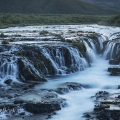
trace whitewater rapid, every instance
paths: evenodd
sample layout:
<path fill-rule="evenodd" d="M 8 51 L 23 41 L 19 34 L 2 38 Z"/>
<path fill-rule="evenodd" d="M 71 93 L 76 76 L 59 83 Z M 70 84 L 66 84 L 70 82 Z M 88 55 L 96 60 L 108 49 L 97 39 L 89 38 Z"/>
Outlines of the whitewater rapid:
<path fill-rule="evenodd" d="M 68 106 L 57 112 L 57 115 L 53 116 L 50 120 L 66 120 L 64 119 L 73 120 L 82 120 L 86 119 L 82 117 L 85 112 L 89 112 L 93 110 L 94 106 L 94 103 L 92 98 L 91 97 L 95 95 L 98 91 L 106 91 L 116 93 L 120 92 L 119 91 L 117 88 L 117 85 L 119 85 L 119 76 L 110 76 L 110 75 L 107 71 L 107 69 L 109 66 L 108 60 L 106 60 L 101 56 L 103 55 L 98 55 L 94 61 L 94 63 L 92 63 L 90 68 L 88 68 L 83 71 L 79 72 L 69 75 L 62 76 L 58 78 L 53 78 L 49 79 L 49 81 L 41 86 L 41 85 L 36 86 L 36 89 L 45 88 L 50 89 L 54 89 L 58 87 L 63 83 L 68 82 L 74 82 L 79 83 L 83 85 L 88 85 L 89 87 L 89 88 L 76 91 L 70 91 L 70 93 L 67 93 L 63 95 L 58 95 L 61 97 L 66 99 L 67 101 Z"/>
<path fill-rule="evenodd" d="M 52 77 L 48 77 L 48 82 L 38 85 L 34 86 L 36 90 L 45 89 L 49 89 L 55 90 L 61 86 L 61 84 L 68 82 L 72 82 L 79 83 L 87 87 L 77 91 L 70 91 L 69 93 L 63 94 L 64 95 L 60 94 L 58 96 L 62 98 L 66 99 L 67 105 L 67 106 L 56 112 L 57 114 L 53 116 L 50 120 L 84 120 L 83 115 L 86 112 L 90 112 L 93 110 L 94 106 L 94 99 L 90 97 L 95 95 L 98 91 L 107 91 L 111 93 L 116 93 L 120 92 L 117 88 L 119 84 L 119 76 L 110 76 L 109 72 L 107 70 L 110 65 L 109 66 L 108 60 L 105 60 L 108 53 L 108 57 L 111 48 L 110 46 L 103 54 L 104 55 L 100 54 L 97 55 L 95 46 L 94 46 L 92 40 L 89 44 L 91 44 L 91 48 L 85 40 L 84 43 L 86 45 L 88 58 L 89 58 L 90 66 L 89 68 L 85 60 L 79 56 L 77 56 L 78 54 L 75 49 L 73 50 L 69 47 L 70 52 L 73 59 L 74 58 L 75 59 L 75 63 L 80 63 L 76 66 L 80 68 L 82 67 L 79 67 L 82 60 L 84 71 L 81 71 L 67 75 L 66 75 L 64 71 L 61 71 L 62 75 Z M 50 32 L 60 34 L 66 39 L 70 38 L 75 38 L 79 39 L 79 36 L 75 37 L 75 34 L 70 35 L 69 31 L 72 30 L 76 32 L 81 31 L 88 33 L 86 32 L 95 32 L 101 34 L 101 38 L 99 39 L 100 43 L 100 48 L 102 51 L 103 47 L 102 41 L 103 42 L 107 40 L 107 39 L 111 40 L 117 38 L 120 32 L 120 28 L 118 27 L 111 27 L 95 25 L 53 25 L 49 26 L 38 26 L 16 27 L 4 29 L 1 29 L 0 32 L 2 32 L 6 35 L 8 35 L 11 37 L 14 35 L 21 35 L 20 39 L 27 37 L 34 38 L 39 41 L 17 41 L 12 43 L 12 42 L 9 44 L 37 44 L 42 43 L 42 40 L 43 36 L 40 36 L 39 33 L 42 30 L 47 30 Z M 46 51 L 44 48 L 43 52 L 45 56 L 50 59 L 53 66 L 58 70 L 59 67 L 63 68 L 64 64 L 64 61 L 59 49 L 57 49 L 55 58 L 54 59 L 47 53 L 50 53 L 50 50 Z M 50 45 L 51 41 L 44 41 L 46 45 L 47 44 Z M 56 64 L 54 64 L 57 60 L 61 62 L 60 65 Z M 46 38 L 52 38 L 52 36 L 46 36 Z M 111 59 L 113 55 L 112 52 L 110 56 Z M 114 46 L 114 44 L 110 43 L 111 46 Z M 57 45 L 59 43 L 55 41 L 54 41 Z M 13 66 L 12 68 L 18 69 Z M 32 31 L 36 31 L 35 33 Z M 76 70 L 80 70 L 82 69 L 78 69 Z M 57 70 L 56 75 L 58 72 Z M 4 75 L 4 70 L 3 73 Z M 16 75 L 17 73 L 14 76 Z"/>

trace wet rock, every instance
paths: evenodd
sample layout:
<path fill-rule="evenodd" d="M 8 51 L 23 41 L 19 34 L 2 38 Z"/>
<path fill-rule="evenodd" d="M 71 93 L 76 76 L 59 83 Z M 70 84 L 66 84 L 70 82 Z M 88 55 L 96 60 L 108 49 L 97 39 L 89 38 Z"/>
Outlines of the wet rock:
<path fill-rule="evenodd" d="M 81 84 L 72 82 L 67 82 L 63 84 L 58 88 L 57 89 L 56 91 L 61 94 L 64 94 L 70 92 L 68 91 L 79 90 L 83 88 L 83 86 Z"/>
<path fill-rule="evenodd" d="M 120 118 L 120 106 L 119 108 L 120 101 L 119 94 L 118 97 L 114 97 L 114 94 L 108 94 L 108 92 L 104 91 L 100 91 L 96 93 L 95 98 L 96 96 L 95 105 L 93 111 L 94 112 L 86 113 L 85 112 L 84 117 L 89 119 L 92 120 L 92 119 L 97 120 L 119 120 Z"/>
<path fill-rule="evenodd" d="M 19 72 L 19 76 L 22 80 L 26 82 L 27 81 L 31 80 L 44 82 L 45 81 L 47 80 L 39 73 L 38 75 L 37 73 L 34 69 L 36 68 L 29 66 L 31 65 L 26 64 L 25 66 L 25 63 L 26 62 L 28 61 L 25 61 L 25 62 L 22 60 L 23 59 L 18 59 L 18 66 Z"/>
<path fill-rule="evenodd" d="M 118 61 L 112 59 L 112 60 L 109 61 L 109 64 L 116 65 L 120 64 L 119 63 Z"/>
<path fill-rule="evenodd" d="M 6 79 L 4 83 L 8 85 L 10 85 L 12 81 L 13 80 L 9 79 L 7 81 Z"/>
<path fill-rule="evenodd" d="M 20 104 L 24 103 L 24 101 L 19 99 L 17 101 L 17 98 L 14 102 L 14 104 Z"/>
<path fill-rule="evenodd" d="M 112 68 L 108 68 L 108 72 L 109 72 L 113 75 L 119 75 L 120 73 L 120 67 L 110 67 Z"/>
<path fill-rule="evenodd" d="M 103 110 L 106 108 L 110 108 L 110 105 L 102 104 L 100 105 L 95 105 L 94 110 L 94 111 L 98 111 Z"/>
<path fill-rule="evenodd" d="M 106 97 L 104 96 L 110 94 L 106 91 L 100 91 L 98 92 L 97 92 L 95 96 L 98 97 Z"/>
<path fill-rule="evenodd" d="M 84 117 L 89 118 L 92 116 L 88 113 L 86 113 L 85 112 Z"/>
<path fill-rule="evenodd" d="M 56 111 L 57 110 L 61 110 L 61 107 L 65 107 L 66 105 L 66 100 L 58 97 L 58 95 L 56 93 L 48 92 L 49 91 L 45 92 L 45 91 L 38 94 L 32 93 L 23 94 L 25 95 L 19 97 L 19 98 L 14 101 L 14 104 L 21 104 L 23 105 L 25 110 L 32 113 L 36 114 L 40 113 L 39 114 L 51 113 Z"/>

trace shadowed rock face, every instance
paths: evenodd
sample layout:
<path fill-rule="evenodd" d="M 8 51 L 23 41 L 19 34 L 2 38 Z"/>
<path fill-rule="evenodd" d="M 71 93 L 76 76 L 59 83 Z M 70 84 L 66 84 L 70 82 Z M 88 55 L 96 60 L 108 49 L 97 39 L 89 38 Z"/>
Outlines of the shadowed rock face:
<path fill-rule="evenodd" d="M 25 44 L 27 45 L 2 45 L 0 46 L 1 50 L 0 59 L 1 57 L 0 64 L 0 70 L 2 73 L 0 77 L 4 78 L 4 81 L 11 79 L 11 81 L 14 77 L 14 82 L 16 81 L 20 81 L 27 82 L 31 80 L 43 82 L 47 80 L 44 78 L 44 75 L 49 75 L 64 74 L 68 74 L 76 71 L 80 71 L 84 69 L 84 63 L 83 59 L 84 59 L 79 51 L 75 48 L 69 44 L 70 45 L 63 45 L 65 44 L 60 45 L 54 44 L 50 46 L 44 45 L 29 45 Z M 10 82 L 5 82 L 6 84 L 10 84 Z"/>

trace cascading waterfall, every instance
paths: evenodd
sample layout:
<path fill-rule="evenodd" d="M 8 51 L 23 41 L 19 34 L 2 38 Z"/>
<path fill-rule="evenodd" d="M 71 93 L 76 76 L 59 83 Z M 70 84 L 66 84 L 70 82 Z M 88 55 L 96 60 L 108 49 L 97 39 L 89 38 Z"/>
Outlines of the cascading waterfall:
<path fill-rule="evenodd" d="M 102 49 L 103 51 L 103 42 L 108 40 L 107 37 L 106 37 L 102 35 L 101 34 L 98 38 L 100 49 L 100 53 Z"/>
<path fill-rule="evenodd" d="M 86 47 L 86 59 L 83 56 L 77 48 L 70 45 L 65 45 L 59 46 L 55 45 L 51 47 L 52 46 L 48 46 L 44 45 L 43 46 L 39 45 L 32 46 L 26 45 L 19 45 L 15 46 L 13 45 L 9 46 L 8 51 L 16 54 L 21 52 L 23 55 L 19 55 L 19 58 L 21 58 L 23 63 L 28 66 L 27 69 L 31 74 L 35 73 L 39 78 L 42 73 L 45 75 L 50 75 L 52 74 L 51 69 L 54 69 L 53 74 L 53 75 L 66 74 L 72 73 L 77 71 L 81 71 L 90 65 L 87 63 L 91 63 L 96 59 L 97 49 L 96 45 L 100 44 L 100 48 L 98 49 L 102 50 L 103 47 L 102 42 L 106 40 L 104 36 L 97 36 L 98 40 L 96 41 L 92 40 L 91 38 L 83 39 L 83 42 Z M 1 73 L 0 77 L 3 84 L 6 80 L 10 79 L 17 82 L 19 78 L 20 81 L 19 73 L 20 75 L 21 73 L 21 71 L 19 71 L 18 64 L 16 61 L 19 59 L 15 56 L 8 56 L 6 57 L 1 58 L 0 69 Z M 37 59 L 33 57 L 36 53 L 37 55 L 41 54 L 43 55 L 42 59 L 43 60 L 39 59 L 41 62 L 40 67 L 36 68 L 36 67 L 34 63 L 35 62 L 34 59 Z M 8 54 L 4 51 L 3 52 L 4 54 Z M 26 51 L 26 54 L 24 55 L 24 51 Z M 25 58 L 27 62 L 28 61 L 26 64 L 25 60 Z M 32 56 L 30 55 L 33 55 L 32 58 L 30 58 Z M 33 73 L 31 71 L 32 69 Z M 47 64 L 45 63 L 48 62 Z M 24 56 L 24 58 L 22 57 Z M 29 61 L 29 57 L 30 59 Z M 30 70 L 29 68 L 30 66 Z M 98 44 L 95 44 L 96 43 Z M 87 62 L 86 60 L 87 59 Z"/>
<path fill-rule="evenodd" d="M 84 44 L 86 47 L 86 54 L 88 62 L 91 63 L 94 61 L 95 61 L 96 57 L 97 52 L 98 53 L 102 53 L 101 52 L 103 48 L 103 42 L 107 40 L 107 38 L 105 36 L 101 35 L 97 37 L 97 40 L 94 40 L 90 38 L 88 38 L 84 40 L 83 39 Z M 93 42 L 95 41 L 97 44 L 97 45 Z"/>
<path fill-rule="evenodd" d="M 55 50 L 56 54 L 55 52 L 56 56 L 54 56 L 53 48 L 54 49 L 53 47 L 52 51 L 49 51 L 51 50 L 45 47 L 42 47 L 41 50 L 43 51 L 41 51 L 46 58 L 49 59 L 49 60 L 52 64 L 56 73 L 57 74 L 61 73 L 64 74 L 64 69 L 66 69 L 65 64 L 64 57 L 61 56 L 63 56 L 61 52 L 60 53 L 59 49 L 57 49 Z"/>
<path fill-rule="evenodd" d="M 67 72 L 69 68 L 71 73 L 72 70 L 72 72 L 84 70 L 85 67 L 88 67 L 88 65 L 86 61 L 82 56 L 79 51 L 75 48 L 68 46 L 67 45 L 64 49 L 66 49 L 67 52 L 68 50 L 68 56 L 65 55 L 67 54 L 65 54 L 63 48 L 62 50 L 62 47 L 53 48 L 49 48 L 45 47 L 40 48 L 43 55 L 51 62 L 53 67 L 54 67 L 55 71 L 55 74 L 66 74 L 66 70 Z M 69 61 L 66 60 L 69 59 Z M 68 62 L 70 63 L 67 63 Z"/>
<path fill-rule="evenodd" d="M 76 48 L 68 47 L 68 50 L 69 50 L 71 57 L 71 61 L 72 61 L 71 67 L 74 69 L 75 68 L 76 68 L 75 71 L 81 71 L 81 70 L 84 70 L 84 68 L 88 67 L 88 64 L 87 61 L 83 57 Z M 81 55 L 81 56 L 80 55 Z M 82 57 L 81 57 L 82 56 Z"/>
<path fill-rule="evenodd" d="M 113 59 L 113 58 L 117 52 L 118 50 L 117 51 L 118 48 L 116 43 L 115 42 L 111 42 L 111 41 L 107 43 L 106 48 L 103 55 L 105 59 Z M 115 51 L 115 49 L 116 49 L 116 50 Z"/>
<path fill-rule="evenodd" d="M 91 64 L 96 58 L 96 56 L 94 50 L 89 46 L 88 42 L 84 41 L 84 42 L 86 49 L 86 53 L 87 59 Z M 90 43 L 91 45 L 91 42 L 89 42 Z M 93 45 L 94 44 L 92 44 L 92 45 Z M 94 48 L 95 48 L 95 47 L 94 46 Z"/>
<path fill-rule="evenodd" d="M 18 79 L 18 68 L 16 63 L 17 59 L 15 57 L 11 57 L 7 58 L 3 56 L 2 57 L 0 61 L 0 80 L 1 84 L 5 84 L 3 83 L 7 80 L 11 80 L 15 82 L 18 82 L 17 77 Z"/>
<path fill-rule="evenodd" d="M 10 102 L 10 108 L 18 105 L 23 107 L 27 103 L 22 103 L 21 99 L 18 98 L 25 97 L 28 101 L 28 108 L 31 104 L 35 109 L 43 109 L 44 111 L 37 115 L 27 116 L 25 109 L 17 115 L 12 113 L 11 119 L 13 120 L 24 119 L 22 118 L 31 120 L 36 119 L 65 120 L 63 119 L 73 120 L 98 119 L 102 117 L 98 116 L 97 118 L 97 112 L 93 111 L 94 105 L 94 101 L 96 101 L 103 98 L 102 94 L 98 91 L 107 91 L 110 96 L 116 96 L 115 100 L 119 98 L 119 89 L 117 89 L 119 84 L 119 76 L 110 76 L 107 69 L 112 63 L 116 65 L 120 65 L 120 32 L 119 34 L 120 28 L 104 26 L 94 25 L 82 25 L 58 26 L 60 25 L 55 26 L 51 25 L 52 26 L 40 26 L 22 27 L 10 28 L 4 31 L 0 30 L 1 32 L 8 36 L 8 38 L 4 38 L 9 40 L 13 37 L 15 37 L 15 42 L 9 42 L 9 45 L 0 45 L 0 84 L 3 83 L 10 85 L 14 85 L 12 90 L 8 85 L 8 90 L 2 91 L 3 87 L 1 87 L 1 93 L 5 93 L 5 97 L 1 94 L 1 106 L 9 107 Z M 45 116 L 44 112 L 48 112 L 52 108 L 48 106 L 56 106 L 60 101 L 61 109 L 53 113 L 50 113 Z M 20 80 L 26 83 L 22 85 L 13 84 L 5 83 L 6 80 L 16 81 Z M 78 46 L 71 43 L 66 43 L 67 39 L 69 40 L 70 37 L 70 41 L 74 42 L 83 41 L 82 46 Z M 65 42 L 60 41 L 60 39 L 55 39 L 54 34 L 59 34 L 65 38 Z M 43 30 L 47 30 L 51 34 L 40 35 L 39 32 Z M 46 75 L 55 75 L 59 75 L 59 76 L 51 76 L 47 78 L 49 82 L 45 82 L 44 77 Z M 110 109 L 119 109 L 119 102 L 118 105 L 112 106 L 110 104 Z M 82 116 L 87 112 L 92 112 L 92 115 L 86 114 L 87 119 Z M 113 59 L 108 62 L 107 60 L 103 59 L 101 54 L 102 52 L 106 59 Z M 36 106 L 37 104 L 41 104 L 47 106 L 42 108 Z M 59 90 L 63 90 L 63 93 L 66 89 L 66 94 L 59 94 Z M 105 113 L 103 108 L 104 115 L 107 114 L 109 119 L 110 114 L 107 113 L 105 108 Z M 6 114 L 9 109 L 4 112 L 0 114 L 0 118 L 2 119 L 1 114 Z M 75 84 L 81 86 L 80 89 L 76 89 Z M 60 100 L 59 102 L 59 98 L 65 99 L 65 103 Z M 33 89 L 34 84 L 39 83 L 39 81 L 44 83 L 37 84 Z M 21 34 L 20 38 L 13 35 Z M 60 77 L 60 74 L 69 74 L 70 75 L 66 75 Z M 96 97 L 96 92 L 101 94 L 101 95 Z M 66 107 L 62 108 L 66 103 L 68 103 Z M 20 101 L 20 105 L 15 103 Z M 9 116 L 6 120 L 10 120 Z M 84 68 L 89 67 L 88 70 Z M 86 47 L 86 49 L 80 50 Z M 77 72 L 73 74 L 69 73 Z M 106 106 L 100 106 L 102 107 L 107 107 Z M 83 55 L 80 53 L 84 53 Z M 18 89 L 16 88 L 18 85 Z M 28 97 L 27 95 L 31 95 Z M 35 104 L 35 108 L 33 104 Z M 27 99 L 30 98 L 30 100 Z"/>

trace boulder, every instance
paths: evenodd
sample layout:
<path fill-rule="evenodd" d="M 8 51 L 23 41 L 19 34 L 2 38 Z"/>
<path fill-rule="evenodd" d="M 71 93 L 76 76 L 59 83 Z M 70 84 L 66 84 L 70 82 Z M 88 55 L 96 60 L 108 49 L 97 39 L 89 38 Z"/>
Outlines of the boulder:
<path fill-rule="evenodd" d="M 120 74 L 120 67 L 110 67 L 112 68 L 108 68 L 108 73 L 109 71 L 112 75 L 116 75 Z"/>
<path fill-rule="evenodd" d="M 4 81 L 5 84 L 10 85 L 12 81 L 11 79 L 8 79 Z"/>

